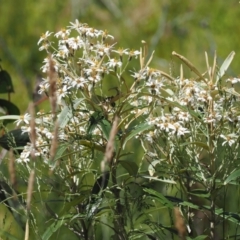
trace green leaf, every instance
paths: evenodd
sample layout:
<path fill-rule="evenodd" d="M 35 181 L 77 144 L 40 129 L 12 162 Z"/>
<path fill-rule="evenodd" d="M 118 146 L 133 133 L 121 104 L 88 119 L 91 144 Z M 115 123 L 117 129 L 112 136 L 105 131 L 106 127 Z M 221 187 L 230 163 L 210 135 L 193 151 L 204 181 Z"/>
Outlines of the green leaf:
<path fill-rule="evenodd" d="M 24 231 L 14 217 L 14 216 L 10 211 L 5 205 L 6 204 L 0 204 L 0 213 L 1 211 L 0 218 L 0 239 L 6 239 L 13 240 L 24 239 Z"/>
<path fill-rule="evenodd" d="M 14 104 L 4 99 L 0 99 L 0 107 L 3 108 L 8 115 L 20 115 L 20 111 L 18 107 Z M 14 120 L 9 119 L 5 119 L 3 122 L 3 125 L 5 125 L 13 121 Z"/>
<path fill-rule="evenodd" d="M 224 185 L 226 185 L 232 181 L 233 180 L 235 180 L 240 177 L 240 169 L 239 169 L 235 171 L 230 174 L 224 182 Z"/>
<path fill-rule="evenodd" d="M 173 208 L 174 206 L 171 201 L 168 200 L 165 196 L 158 192 L 152 189 L 144 188 L 143 190 L 151 195 L 155 197 L 164 205 L 170 208 Z"/>
<path fill-rule="evenodd" d="M 74 101 L 74 105 L 73 106 L 75 110 L 76 110 L 79 104 L 84 101 L 84 98 L 80 98 L 75 100 Z"/>
<path fill-rule="evenodd" d="M 156 171 L 156 166 L 161 163 L 160 162 L 159 160 L 155 160 L 153 161 L 152 161 L 148 168 L 149 175 L 152 176 L 153 176 Z"/>
<path fill-rule="evenodd" d="M 95 112 L 90 116 L 89 121 L 89 125 L 87 130 L 87 134 L 92 134 L 93 130 L 96 128 L 100 121 L 104 119 L 104 117 L 102 113 L 98 111 Z"/>
<path fill-rule="evenodd" d="M 200 197 L 205 198 L 209 198 L 210 197 L 210 193 L 205 190 L 201 189 L 195 189 L 191 191 L 190 190 L 189 194 Z"/>
<path fill-rule="evenodd" d="M 3 237 L 4 235 L 5 238 L 4 239 L 15 240 L 19 240 L 19 237 L 16 237 L 12 235 L 7 231 L 9 230 L 5 231 L 4 231 L 0 229 L 0 237 Z M 4 238 L 0 238 L 2 239 Z"/>
<path fill-rule="evenodd" d="M 181 146 L 190 145 L 192 144 L 205 149 L 205 150 L 209 150 L 209 147 L 206 143 L 202 142 L 187 142 L 182 144 L 181 145 Z"/>
<path fill-rule="evenodd" d="M 0 116 L 0 121 L 3 120 L 8 119 L 15 120 L 19 120 L 20 119 L 20 115 L 8 115 L 6 116 Z"/>
<path fill-rule="evenodd" d="M 134 137 L 139 134 L 147 130 L 151 130 L 149 129 L 153 128 L 153 126 L 145 122 L 143 123 L 138 124 L 140 125 L 135 126 L 135 127 L 125 139 L 123 145 L 123 150 L 125 147 L 127 142 Z"/>
<path fill-rule="evenodd" d="M 204 240 L 209 236 L 205 235 L 200 235 L 202 236 L 196 236 L 198 237 L 194 238 L 187 237 L 187 240 Z"/>
<path fill-rule="evenodd" d="M 98 123 L 98 124 L 102 130 L 103 134 L 106 140 L 107 139 L 108 141 L 110 133 L 111 129 L 112 126 L 111 126 L 110 122 L 104 119 L 103 120 Z"/>
<path fill-rule="evenodd" d="M 168 100 L 170 99 L 163 98 L 163 100 L 167 102 L 172 106 L 177 107 L 182 110 L 186 112 L 190 112 L 188 113 L 197 120 L 201 122 L 202 122 L 201 118 L 199 118 L 199 113 L 196 113 L 196 112 L 192 110 L 187 108 L 186 106 L 181 106 L 183 105 L 179 104 L 179 102 Z"/>
<path fill-rule="evenodd" d="M 67 125 L 68 121 L 72 118 L 72 108 L 71 110 L 68 106 L 64 106 L 64 107 L 58 118 L 59 127 L 62 128 L 63 128 Z M 80 98 L 80 99 L 75 100 L 74 103 L 73 107 L 75 110 L 78 106 L 78 105 L 84 100 Z"/>
<path fill-rule="evenodd" d="M 10 76 L 7 71 L 3 70 L 1 70 L 0 73 L 0 93 L 13 93 L 14 91 L 12 81 Z"/>
<path fill-rule="evenodd" d="M 87 197 L 89 193 L 89 191 L 81 191 L 81 194 L 80 194 L 72 200 L 70 202 L 66 201 L 64 203 L 59 214 L 59 216 L 63 216 L 68 213 L 72 208 L 73 210 L 75 206 L 79 204 L 83 204 L 85 202 Z"/>
<path fill-rule="evenodd" d="M 28 133 L 26 132 L 23 133 L 21 129 L 15 129 L 6 133 L 2 136 L 0 138 L 0 144 L 4 149 L 9 150 L 10 148 L 14 148 L 14 153 L 21 153 L 24 146 L 31 141 L 30 140 Z"/>
<path fill-rule="evenodd" d="M 47 228 L 45 232 L 43 233 L 42 238 L 44 240 L 48 240 L 54 233 L 55 232 L 63 225 L 67 222 L 69 222 L 69 220 L 67 217 L 66 219 L 58 220 L 57 220 L 49 226 L 47 226 Z"/>
<path fill-rule="evenodd" d="M 141 177 L 152 180 L 166 183 L 173 184 L 178 184 L 173 180 L 171 179 L 161 178 L 149 176 L 141 176 Z"/>
<path fill-rule="evenodd" d="M 132 176 L 136 176 L 136 175 L 138 172 L 138 166 L 135 162 L 128 160 L 119 160 L 119 164 L 121 164 L 123 168 L 125 168 L 130 175 Z"/>
<path fill-rule="evenodd" d="M 195 209 L 199 210 L 200 208 L 201 207 L 190 202 L 184 201 L 185 202 L 181 202 L 180 205 L 189 207 Z"/>
<path fill-rule="evenodd" d="M 221 66 L 216 78 L 216 85 L 218 82 L 220 78 L 221 80 L 221 78 L 225 73 L 230 65 L 235 55 L 235 53 L 236 52 L 232 51 L 225 60 Z"/>
<path fill-rule="evenodd" d="M 237 97 L 240 97 L 240 94 L 237 92 L 236 92 L 234 88 L 223 88 L 223 90 Z"/>
<path fill-rule="evenodd" d="M 52 170 L 57 166 L 57 160 L 61 158 L 63 155 L 63 154 L 67 148 L 68 148 L 69 144 L 63 144 L 59 146 L 58 147 L 56 153 L 53 159 L 54 160 L 49 161 L 49 165 L 51 166 Z"/>
<path fill-rule="evenodd" d="M 106 187 L 107 187 L 110 175 L 110 173 L 108 172 L 104 172 L 95 182 L 92 189 L 91 194 L 97 195 L 97 193 L 98 195 L 100 191 L 106 189 Z"/>
<path fill-rule="evenodd" d="M 65 106 L 60 114 L 58 118 L 58 123 L 60 128 L 64 128 L 70 119 L 72 115 L 71 112 L 71 111 L 68 106 Z"/>

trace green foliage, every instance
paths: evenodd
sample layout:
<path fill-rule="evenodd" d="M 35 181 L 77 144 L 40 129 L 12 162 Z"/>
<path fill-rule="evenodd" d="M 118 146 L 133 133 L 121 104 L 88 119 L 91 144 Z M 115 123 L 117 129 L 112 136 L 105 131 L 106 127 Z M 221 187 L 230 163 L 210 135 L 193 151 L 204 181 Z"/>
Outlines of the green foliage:
<path fill-rule="evenodd" d="M 43 68 L 49 75 L 43 80 L 40 90 L 48 92 L 52 109 L 50 113 L 38 112 L 35 118 L 26 114 L 17 120 L 30 135 L 36 134 L 32 144 L 26 144 L 17 161 L 23 162 L 30 173 L 28 190 L 31 183 L 31 175 L 34 168 L 36 183 L 31 187 L 37 191 L 30 193 L 45 205 L 46 216 L 52 224 L 44 232 L 39 225 L 40 219 L 36 216 L 37 202 L 31 202 L 32 209 L 29 213 L 31 228 L 30 236 L 42 236 L 44 240 L 54 238 L 67 226 L 72 234 L 87 239 L 97 236 L 101 238 L 100 229 L 108 230 L 108 236 L 118 239 L 153 238 L 163 238 L 174 239 L 178 236 L 185 237 L 188 233 L 192 238 L 208 235 L 213 239 L 219 231 L 222 236 L 228 236 L 227 224 L 238 224 L 239 215 L 227 208 L 225 188 L 238 185 L 239 171 L 238 166 L 235 162 L 239 159 L 238 115 L 240 111 L 235 86 L 239 79 L 234 78 L 223 81 L 223 77 L 233 58 L 233 52 L 228 56 L 218 71 L 216 54 L 211 67 L 206 53 L 207 71 L 203 74 L 186 58 L 173 51 L 173 55 L 177 57 L 196 74 L 196 78 L 190 79 L 184 78 L 183 67 L 180 68 L 180 77 L 176 78 L 156 69 L 149 67 L 153 56 L 147 59 L 145 46 L 138 51 L 123 49 L 115 50 L 115 43 L 108 43 L 113 37 L 105 31 L 97 30 L 77 21 L 54 35 L 60 39 L 57 48 L 51 38 L 52 33 L 47 32 L 39 39 L 40 49 L 50 53 L 52 48 L 54 53 L 46 59 Z M 141 144 L 143 152 L 141 161 L 133 161 L 131 154 L 128 150 L 129 143 L 137 138 Z M 103 83 L 113 71 L 116 82 L 116 95 L 108 96 Z M 131 71 L 130 75 L 125 70 L 137 56 L 140 61 L 139 70 Z M 195 217 L 199 214 L 208 215 L 208 219 L 202 218 L 202 228 Z M 127 85 L 126 78 L 133 78 L 132 85 Z M 78 37 L 71 37 L 71 31 L 77 31 Z M 46 177 L 46 169 L 51 170 L 51 176 Z M 30 127 L 34 120 L 35 134 Z M 172 218 L 175 211 L 175 226 Z M 222 226 L 217 219 L 222 218 Z M 220 196 L 224 198 L 223 202 L 219 201 Z M 23 173 L 25 179 L 29 174 Z M 223 232 L 218 230 L 223 226 Z"/>
<path fill-rule="evenodd" d="M 31 207 L 21 204 L 24 210 L 23 217 L 18 224 L 22 226 L 29 224 L 29 239 L 82 239 L 98 238 L 103 239 L 177 239 L 179 235 L 189 234 L 188 239 L 223 238 L 237 233 L 236 227 L 239 223 L 238 204 L 236 200 L 239 184 L 239 107 L 238 78 L 225 79 L 225 75 L 234 57 L 234 51 L 223 61 L 221 57 L 228 54 L 233 48 L 237 53 L 237 44 L 233 40 L 226 43 L 221 34 L 222 30 L 231 26 L 232 17 L 237 15 L 234 4 L 229 4 L 232 11 L 225 11 L 226 7 L 225 2 L 215 3 L 211 6 L 221 12 L 222 24 L 218 21 L 211 32 L 209 26 L 216 20 L 215 11 L 206 12 L 206 3 L 183 1 L 172 2 L 158 1 L 148 4 L 144 1 L 138 4 L 127 1 L 114 2 L 110 6 L 104 1 L 87 1 L 78 14 L 82 17 L 92 16 L 87 22 L 92 26 L 97 26 L 102 18 L 113 25 L 108 28 L 128 48 L 121 52 L 107 33 L 82 25 L 70 36 L 63 30 L 59 32 L 59 39 L 54 38 L 49 32 L 42 34 L 40 48 L 48 50 L 43 68 L 48 74 L 44 79 L 39 91 L 46 92 L 50 100 L 52 111 L 45 110 L 37 113 L 36 117 L 32 116 L 32 121 L 26 117 L 12 116 L 8 118 L 19 120 L 23 125 L 23 130 L 34 136 L 34 132 L 29 127 L 35 126 L 36 135 L 33 139 L 31 145 L 26 145 L 22 154 L 16 156 L 18 162 L 16 172 L 22 178 L 20 186 L 14 186 L 26 199 L 32 196 Z M 36 45 L 39 25 L 32 24 L 37 26 L 27 45 L 29 49 L 20 51 L 24 69 L 28 68 L 29 53 L 37 50 Z M 42 17 L 45 7 L 43 1 L 29 23 L 38 23 L 38 16 Z M 166 73 L 169 67 L 159 56 L 167 59 L 171 51 L 177 58 L 171 61 L 170 73 Z M 34 3 L 29 6 L 26 0 L 17 14 L 20 19 L 27 8 L 33 9 Z M 210 58 L 206 55 L 206 70 L 202 71 L 204 65 L 199 53 L 207 49 L 210 53 Z M 19 41 L 27 39 L 12 18 L 11 23 L 18 32 Z M 139 53 L 129 50 L 139 46 L 135 39 L 143 39 L 150 44 L 143 43 Z M 116 117 L 120 118 L 114 133 L 110 133 Z M 219 45 L 219 60 L 211 46 Z M 174 217 L 174 209 L 179 209 L 182 218 Z M 119 21 L 127 13 L 131 16 L 130 20 Z M 60 12 L 64 10 L 64 4 L 58 4 L 56 9 Z M 33 169 L 35 181 L 27 181 Z M 49 5 L 46 14 L 54 14 L 53 8 Z M 131 27 L 131 35 L 125 32 L 130 23 Z M 111 173 L 104 183 L 104 173 Z M 11 206 L 17 212 L 13 216 L 18 216 L 19 208 Z M 175 52 L 187 52 L 185 57 Z M 180 228 L 177 223 L 182 221 L 184 227 Z M 156 49 L 155 56 L 151 55 L 152 49 Z M 8 114 L 19 115 L 15 110 Z M 197 27 L 200 21 L 204 27 Z M 146 34 L 139 37 L 139 31 Z M 53 26 L 43 28 L 53 30 Z M 208 64 L 213 57 L 213 65 Z M 30 61 L 37 65 L 40 61 Z M 74 43 L 79 43 L 78 47 L 74 47 Z M 157 47 L 161 43 L 165 48 Z M 134 61 L 136 56 L 141 61 Z M 194 59 L 194 63 L 187 59 Z"/>
<path fill-rule="evenodd" d="M 7 71 L 6 71 L 2 69 L 1 68 L 0 75 L 0 93 L 12 93 L 14 92 L 11 78 Z"/>
<path fill-rule="evenodd" d="M 1 64 L 0 67 L 0 93 L 2 94 L 7 93 L 8 95 L 8 100 L 2 99 L 0 99 L 0 111 L 1 115 L 20 115 L 20 111 L 18 107 L 10 101 L 10 94 L 14 92 L 12 80 L 8 72 L 7 71 L 2 69 Z M 13 121 L 9 119 L 5 119 L 2 124 L 6 126 L 9 123 Z"/>

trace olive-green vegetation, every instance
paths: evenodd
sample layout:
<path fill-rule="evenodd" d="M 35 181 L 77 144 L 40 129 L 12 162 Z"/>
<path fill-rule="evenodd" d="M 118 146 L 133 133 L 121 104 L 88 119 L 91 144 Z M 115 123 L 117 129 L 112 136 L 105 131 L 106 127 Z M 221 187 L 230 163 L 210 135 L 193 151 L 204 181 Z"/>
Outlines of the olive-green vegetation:
<path fill-rule="evenodd" d="M 44 0 L 39 1 L 23 0 L 19 1 L 11 0 L 0 0 L 0 51 L 1 65 L 12 77 L 15 92 L 10 99 L 21 109 L 21 114 L 25 112 L 32 97 L 34 87 L 36 83 L 36 76 L 41 73 L 40 68 L 47 53 L 40 52 L 37 43 L 41 35 L 47 31 L 56 32 L 76 19 L 98 29 L 105 29 L 114 36 L 117 43 L 116 48 L 120 47 L 132 49 L 139 49 L 144 46 L 148 52 L 148 57 L 155 51 L 151 66 L 169 73 L 169 75 L 176 77 L 180 75 L 180 64 L 184 64 L 179 59 L 172 56 L 173 51 L 185 56 L 202 72 L 206 71 L 205 50 L 212 61 L 216 50 L 218 58 L 218 67 L 232 50 L 236 52 L 235 58 L 229 69 L 227 74 L 234 77 L 239 74 L 239 27 L 238 20 L 240 16 L 240 6 L 239 1 L 228 1 L 220 0 L 216 1 L 188 0 L 150 0 L 133 1 L 123 0 L 68 0 L 64 1 L 54 0 L 50 1 Z M 82 208 L 88 204 L 82 195 L 77 198 L 77 191 L 73 191 L 74 203 L 70 201 L 72 197 L 69 192 L 68 199 L 64 199 L 61 187 L 62 176 L 52 176 L 47 167 L 43 165 L 37 169 L 36 175 L 38 180 L 35 184 L 36 191 L 32 200 L 33 205 L 32 214 L 28 217 L 24 209 L 17 208 L 21 217 L 18 222 L 27 224 L 21 226 L 15 222 L 5 204 L 0 219 L 0 225 L 5 227 L 4 232 L 6 239 L 22 239 L 28 225 L 27 218 L 39 225 L 32 229 L 30 224 L 30 236 L 37 236 L 41 240 L 41 234 L 45 233 L 42 239 L 79 239 L 66 220 L 68 216 L 64 215 L 64 221 L 60 218 L 72 208 L 74 204 L 79 205 L 83 203 Z M 91 194 L 99 191 L 103 175 L 96 180 L 95 170 L 83 176 L 81 193 L 89 191 L 89 185 L 93 186 Z M 26 195 L 28 170 L 17 165 L 17 192 L 18 196 Z M 108 222 L 104 214 L 95 219 L 106 223 L 105 227 L 96 227 L 95 235 L 102 239 L 114 233 L 107 226 Z M 150 189 L 147 195 L 159 198 L 157 191 L 150 191 L 154 184 L 154 189 L 160 191 L 163 187 L 163 183 L 149 182 L 145 189 Z M 10 177 L 7 160 L 1 163 L 1 181 L 7 182 Z M 137 185 L 129 186 L 129 195 L 136 197 L 135 194 L 142 196 L 142 189 Z M 188 67 L 183 65 L 184 77 L 196 77 Z M 132 156 L 137 164 L 140 164 L 141 149 Z M 75 218 L 87 224 L 92 221 L 80 214 Z M 163 202 L 173 206 L 172 202 L 179 201 L 179 197 L 174 199 L 163 198 Z M 125 166 L 129 163 L 123 161 L 120 166 L 133 172 L 133 166 Z M 114 87 L 109 76 L 104 90 Z M 234 195 L 230 188 L 228 193 L 236 203 L 239 194 Z M 128 150 L 140 148 L 139 143 L 132 143 Z M 229 204 L 227 207 L 229 218 L 233 218 L 235 224 L 238 219 L 231 215 Z M 200 193 L 196 191 L 195 196 L 202 196 L 206 193 L 198 189 Z M 93 169 L 99 170 L 99 162 L 92 165 Z M 230 234 L 234 235 L 234 228 L 231 224 L 229 228 Z M 94 209 L 86 210 L 90 219 Z M 165 209 L 166 223 L 169 219 L 169 212 Z M 175 228 L 168 229 L 172 235 L 176 235 Z M 90 235 L 94 235 L 95 221 L 91 230 Z M 14 200 L 9 202 L 14 210 Z M 55 191 L 49 191 L 49 186 L 53 187 Z M 150 226 L 157 230 L 160 226 Z M 18 226 L 7 228 L 10 224 Z M 137 71 L 140 66 L 135 63 Z M 103 158 L 102 153 L 97 158 Z M 147 240 L 147 235 L 141 238 Z M 158 209 L 163 206 L 157 204 Z M 233 204 L 235 212 L 237 206 Z M 177 187 L 172 192 L 177 192 Z M 186 169 L 182 169 L 185 175 Z M 142 216 L 138 216 L 140 222 Z M 3 94 L 2 98 L 8 97 Z M 73 169 L 73 176 L 76 174 Z M 63 147 L 63 152 L 67 149 Z M 8 221 L 5 225 L 4 220 Z"/>
<path fill-rule="evenodd" d="M 25 112 L 35 79 L 43 60 L 43 54 L 38 51 L 37 43 L 42 33 L 60 30 L 61 27 L 76 19 L 93 27 L 107 29 L 109 33 L 115 36 L 117 42 L 121 43 L 121 47 L 139 49 L 141 45 L 141 40 L 145 40 L 148 45 L 149 52 L 155 50 L 154 59 L 154 66 L 174 72 L 176 76 L 179 72 L 178 61 L 172 59 L 171 52 L 175 51 L 184 55 L 201 69 L 205 68 L 204 50 L 212 57 L 216 49 L 221 62 L 233 49 L 237 54 L 229 72 L 232 75 L 238 75 L 239 25 L 236 21 L 240 18 L 239 1 L 235 0 L 231 1 L 220 0 L 216 1 L 186 0 L 165 0 L 161 1 L 155 0 L 149 1 L 145 0 L 137 1 L 117 0 L 113 1 L 105 0 L 68 0 L 62 1 L 54 0 L 50 2 L 46 0 L 38 1 L 23 0 L 16 6 L 16 0 L 0 0 L 0 56 L 3 68 L 8 70 L 11 74 L 17 91 L 13 96 L 13 100 L 18 102 L 20 108 Z"/>

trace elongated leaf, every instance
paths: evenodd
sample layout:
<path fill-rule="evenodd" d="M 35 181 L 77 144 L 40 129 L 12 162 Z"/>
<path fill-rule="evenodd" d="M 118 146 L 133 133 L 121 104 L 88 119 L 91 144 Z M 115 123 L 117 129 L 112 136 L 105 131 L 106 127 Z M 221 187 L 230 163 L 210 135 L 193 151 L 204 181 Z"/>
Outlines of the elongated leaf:
<path fill-rule="evenodd" d="M 142 123 L 136 126 L 134 130 L 131 131 L 129 135 L 125 138 L 125 140 L 123 144 L 123 150 L 125 147 L 127 142 L 134 137 L 139 134 L 147 130 L 151 130 L 149 129 L 153 128 L 153 126 L 148 124 L 149 123 L 143 122 L 145 123 Z"/>
<path fill-rule="evenodd" d="M 240 97 L 240 94 L 237 92 L 236 92 L 234 88 L 232 88 L 226 89 L 228 88 L 223 88 L 223 90 L 237 97 Z"/>
<path fill-rule="evenodd" d="M 210 193 L 205 190 L 201 189 L 195 189 L 191 191 L 190 190 L 189 194 L 200 197 L 205 198 L 209 198 L 210 197 Z"/>
<path fill-rule="evenodd" d="M 108 141 L 110 133 L 111 129 L 111 125 L 110 122 L 104 119 L 102 120 L 98 123 L 98 124 L 102 130 L 104 136 Z"/>
<path fill-rule="evenodd" d="M 136 176 L 136 175 L 138 172 L 138 166 L 135 162 L 128 160 L 121 160 L 120 159 L 119 164 L 123 165 L 121 166 L 126 169 L 128 173 L 132 176 Z"/>
<path fill-rule="evenodd" d="M 216 84 L 217 84 L 220 78 L 224 75 L 231 63 L 235 55 L 235 53 L 236 52 L 232 51 L 225 60 L 221 66 L 216 78 Z"/>
<path fill-rule="evenodd" d="M 187 108 L 186 106 L 182 106 L 181 104 L 178 103 L 180 102 L 172 101 L 168 99 L 163 98 L 163 100 L 167 102 L 172 106 L 177 107 L 182 110 L 186 112 L 190 112 L 188 113 L 197 120 L 201 122 L 203 121 L 201 120 L 203 119 L 199 118 L 199 113 L 196 112 L 192 110 Z"/>
<path fill-rule="evenodd" d="M 202 142 L 187 142 L 182 144 L 181 145 L 181 146 L 190 145 L 192 144 L 205 149 L 208 150 L 209 150 L 209 147 L 206 143 Z"/>
<path fill-rule="evenodd" d="M 18 107 L 14 104 L 13 103 L 8 101 L 4 99 L 0 99 L 0 107 L 3 108 L 8 115 L 20 115 L 20 111 Z M 3 122 L 3 125 L 5 125 L 13 121 L 14 120 L 9 119 L 5 119 Z"/>
<path fill-rule="evenodd" d="M 156 199 L 157 199 L 164 205 L 170 208 L 173 208 L 174 206 L 172 202 L 170 201 L 160 193 L 152 189 L 144 188 L 143 190 L 148 193 L 151 194 L 151 195 L 156 197 Z"/>
<path fill-rule="evenodd" d="M 155 160 L 153 161 L 152 161 L 148 168 L 149 175 L 152 176 L 153 176 L 156 171 L 156 165 L 157 165 L 161 162 L 159 160 Z"/>
<path fill-rule="evenodd" d="M 82 194 L 81 194 L 74 199 L 69 202 L 68 201 L 64 202 L 64 203 L 59 214 L 59 216 L 63 216 L 69 212 L 72 207 L 73 209 L 76 205 L 81 204 L 85 201 L 86 201 L 86 199 L 88 195 L 88 191 L 87 190 L 85 194 L 85 191 L 81 191 Z"/>
<path fill-rule="evenodd" d="M 197 69 L 188 59 L 183 56 L 179 54 L 174 51 L 173 50 L 172 55 L 177 57 L 187 65 L 190 69 L 192 71 L 197 75 L 199 76 L 199 78 L 203 80 L 204 81 L 205 81 L 204 77 L 202 75 Z"/>
<path fill-rule="evenodd" d="M 69 219 L 63 220 L 64 219 L 56 221 L 49 226 L 47 226 L 46 230 L 42 236 L 42 239 L 44 240 L 48 240 L 61 226 L 65 224 L 65 222 L 69 221 Z"/>
<path fill-rule="evenodd" d="M 70 119 L 72 115 L 70 109 L 67 107 L 69 106 L 65 106 L 60 114 L 58 118 L 58 123 L 60 128 L 64 128 Z"/>
<path fill-rule="evenodd" d="M 103 152 L 105 152 L 105 147 L 97 144 L 93 142 L 86 140 L 81 140 L 80 139 L 79 144 L 89 148 L 92 149 L 97 150 Z"/>
<path fill-rule="evenodd" d="M 196 236 L 198 237 L 194 238 L 187 237 L 187 240 L 204 240 L 209 236 L 205 235 L 200 235 L 202 236 Z"/>
<path fill-rule="evenodd" d="M 84 101 L 84 99 L 83 98 L 79 98 L 79 99 L 74 100 L 74 106 L 73 106 L 75 110 L 77 108 L 80 103 Z"/>
<path fill-rule="evenodd" d="M 7 239 L 11 240 L 24 239 L 24 232 L 23 230 L 10 211 L 5 205 L 6 204 L 0 204 L 0 213 L 1 211 L 0 218 L 0 239 Z"/>
<path fill-rule="evenodd" d="M 178 184 L 173 180 L 171 179 L 161 178 L 149 176 L 141 176 L 141 177 L 152 180 L 166 183 L 173 184 Z"/>
<path fill-rule="evenodd" d="M 60 146 L 57 148 L 57 149 L 54 159 L 54 161 L 60 158 L 62 157 L 60 156 L 62 156 L 64 152 L 67 148 L 69 145 L 68 144 L 64 144 Z"/>
<path fill-rule="evenodd" d="M 106 189 L 106 187 L 107 187 L 110 175 L 110 173 L 108 172 L 104 172 L 95 182 L 92 189 L 91 194 L 97 195 L 97 193 L 98 195 L 100 191 Z"/>
<path fill-rule="evenodd" d="M 54 160 L 49 161 L 49 165 L 51 166 L 52 170 L 58 165 L 57 160 L 61 158 L 63 155 L 63 154 L 67 148 L 68 148 L 69 144 L 64 144 L 59 146 L 58 147 L 56 153 L 53 159 Z"/>
<path fill-rule="evenodd" d="M 196 210 L 200 209 L 200 206 L 197 205 L 190 202 L 185 201 L 181 203 L 180 204 L 180 205 L 189 207 L 194 209 L 198 209 Z"/>
<path fill-rule="evenodd" d="M 6 237 L 6 238 L 3 239 L 16 240 L 19 240 L 19 237 L 16 237 L 12 235 L 7 231 L 4 231 L 0 229 L 0 237 Z M 2 239 L 4 238 L 0 238 Z"/>
<path fill-rule="evenodd" d="M 240 169 L 239 169 L 235 171 L 230 174 L 224 182 L 224 185 L 226 185 L 232 181 L 233 180 L 235 180 L 240 177 Z"/>
<path fill-rule="evenodd" d="M 7 119 L 16 120 L 20 119 L 20 115 L 9 115 L 5 116 L 0 116 L 0 121 L 3 120 Z"/>

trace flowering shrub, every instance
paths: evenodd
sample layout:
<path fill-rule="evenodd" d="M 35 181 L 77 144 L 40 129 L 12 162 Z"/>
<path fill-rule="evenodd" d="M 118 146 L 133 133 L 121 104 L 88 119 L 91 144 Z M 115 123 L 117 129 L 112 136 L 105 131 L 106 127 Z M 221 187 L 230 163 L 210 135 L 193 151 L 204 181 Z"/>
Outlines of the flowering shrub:
<path fill-rule="evenodd" d="M 81 239 L 90 239 L 95 236 L 102 238 L 111 236 L 115 239 L 133 239 L 141 237 L 153 239 L 174 239 L 177 235 L 193 237 L 202 234 L 202 239 L 209 235 L 211 239 L 229 235 L 227 226 L 238 223 L 240 217 L 236 212 L 236 205 L 227 205 L 226 190 L 237 187 L 240 174 L 239 165 L 239 125 L 240 121 L 239 96 L 236 86 L 240 79 L 236 78 L 222 79 L 234 56 L 234 51 L 229 55 L 220 68 L 217 67 L 216 56 L 214 56 L 213 66 L 209 66 L 209 60 L 206 53 L 207 70 L 203 75 L 190 61 L 173 51 L 173 55 L 177 57 L 197 75 L 193 78 L 185 79 L 182 66 L 179 77 L 172 76 L 160 70 L 149 67 L 153 56 L 148 59 L 144 42 L 140 51 L 117 48 L 113 37 L 105 31 L 97 30 L 77 21 L 66 28 L 54 34 L 48 31 L 38 40 L 39 50 L 47 51 L 47 56 L 41 69 L 46 75 L 38 92 L 47 94 L 51 107 L 51 112 L 42 111 L 18 117 L 16 124 L 21 126 L 22 130 L 29 133 L 31 141 L 17 158 L 17 162 L 24 163 L 27 169 L 36 169 L 37 191 L 41 192 L 43 187 L 50 195 L 42 197 L 45 202 L 51 200 L 51 191 L 63 201 L 53 212 L 48 204 L 46 208 L 50 215 L 51 226 L 41 233 L 36 219 L 31 221 L 35 234 L 41 235 L 42 239 L 48 239 L 64 226 Z M 59 185 L 43 180 L 44 176 L 43 172 L 46 168 L 50 170 L 53 178 L 59 181 Z M 131 69 L 130 65 L 136 58 L 140 63 L 137 70 Z M 132 154 L 141 158 L 134 161 L 130 160 Z M 173 222 L 173 209 L 175 209 L 175 221 Z M 135 138 L 140 142 L 137 146 Z"/>

